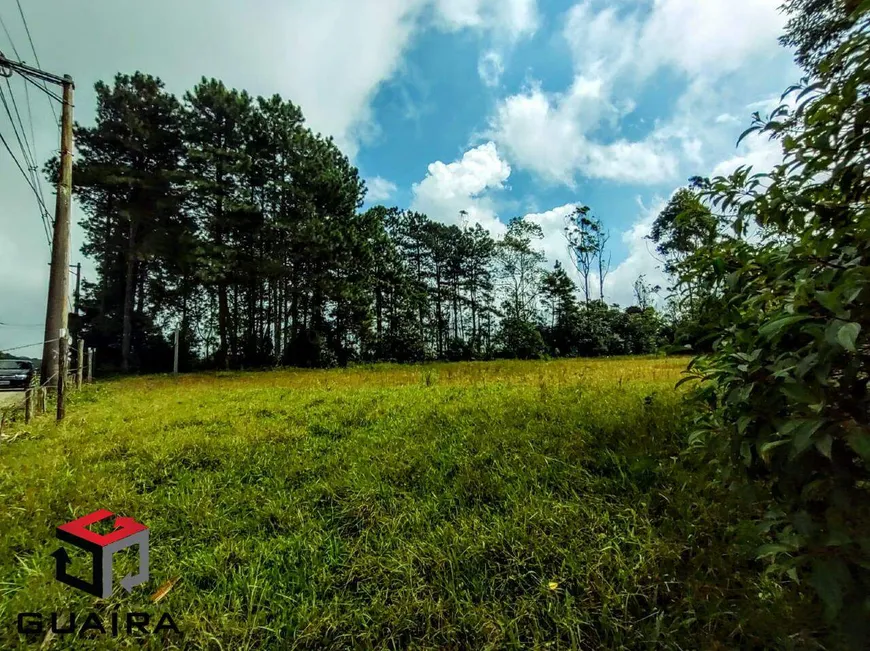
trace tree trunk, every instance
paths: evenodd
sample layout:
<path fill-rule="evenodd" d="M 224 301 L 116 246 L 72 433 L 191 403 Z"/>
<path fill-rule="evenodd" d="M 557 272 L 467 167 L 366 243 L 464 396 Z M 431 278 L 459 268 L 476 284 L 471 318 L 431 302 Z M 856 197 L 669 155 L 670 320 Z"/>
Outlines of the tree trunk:
<path fill-rule="evenodd" d="M 218 285 L 218 323 L 220 346 L 217 356 L 218 365 L 226 370 L 229 368 L 228 343 L 228 332 L 229 310 L 226 281 L 221 280 Z"/>
<path fill-rule="evenodd" d="M 283 334 L 285 326 L 286 311 L 285 300 L 285 288 L 283 282 L 277 282 L 275 287 L 276 303 L 275 340 L 276 340 L 275 349 L 275 358 L 279 364 L 283 355 Z"/>
<path fill-rule="evenodd" d="M 239 332 L 239 311 L 238 284 L 233 284 L 233 309 L 232 322 L 230 330 L 231 350 L 232 357 L 234 362 L 238 364 L 239 358 L 238 336 Z"/>
<path fill-rule="evenodd" d="M 128 372 L 130 368 L 132 326 L 136 273 L 136 261 L 134 255 L 136 229 L 135 222 L 131 219 L 129 227 L 126 266 L 122 342 L 121 358 L 122 371 Z"/>
<path fill-rule="evenodd" d="M 145 307 L 145 300 L 147 272 L 147 265 L 144 261 L 137 264 L 136 278 L 137 276 L 137 287 L 136 293 L 137 301 L 136 314 L 141 315 L 144 313 Z"/>

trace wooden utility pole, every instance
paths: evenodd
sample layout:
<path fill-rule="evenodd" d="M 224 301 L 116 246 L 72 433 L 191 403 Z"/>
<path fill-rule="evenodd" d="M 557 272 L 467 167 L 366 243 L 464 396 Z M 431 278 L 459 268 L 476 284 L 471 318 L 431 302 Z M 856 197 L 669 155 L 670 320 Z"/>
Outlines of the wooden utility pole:
<path fill-rule="evenodd" d="M 64 328 L 60 333 L 58 340 L 59 361 L 58 368 L 58 374 L 56 387 L 57 391 L 56 400 L 56 418 L 58 422 L 62 421 L 65 416 L 65 390 L 67 381 L 68 365 L 68 344 L 67 333 Z"/>
<path fill-rule="evenodd" d="M 84 341 L 81 337 L 78 339 L 77 354 L 77 362 L 76 385 L 77 390 L 81 389 L 83 381 L 84 367 Z"/>
<path fill-rule="evenodd" d="M 59 371 L 60 355 L 56 354 L 60 347 L 53 341 L 60 330 L 66 331 L 68 327 L 68 316 L 67 301 L 69 281 L 71 186 L 73 140 L 72 123 L 73 94 L 74 84 L 68 75 L 62 79 L 63 93 L 63 101 L 61 131 L 61 147 L 60 176 L 57 189 L 55 217 L 53 231 L 51 265 L 45 327 L 41 375 L 51 387 L 60 381 Z M 62 410 L 59 404 L 58 413 Z"/>
<path fill-rule="evenodd" d="M 69 281 L 68 277 L 72 162 L 73 140 L 73 99 L 74 83 L 69 75 L 61 77 L 7 58 L 0 52 L 0 69 L 16 72 L 32 81 L 37 80 L 62 86 L 62 108 L 60 158 L 60 173 L 58 182 L 53 233 L 51 263 L 40 381 L 49 386 L 55 386 L 58 379 L 59 358 L 57 340 L 57 334 L 62 328 L 66 333 L 68 318 L 67 301 Z"/>
<path fill-rule="evenodd" d="M 179 328 L 176 328 L 174 339 L 174 360 L 173 373 L 177 375 L 179 371 L 179 348 L 180 332 Z"/>

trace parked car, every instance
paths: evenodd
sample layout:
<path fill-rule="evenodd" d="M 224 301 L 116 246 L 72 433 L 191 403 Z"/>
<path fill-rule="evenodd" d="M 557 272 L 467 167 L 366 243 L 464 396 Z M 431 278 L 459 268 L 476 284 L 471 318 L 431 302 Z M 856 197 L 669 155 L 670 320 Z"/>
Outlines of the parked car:
<path fill-rule="evenodd" d="M 4 359 L 0 361 L 0 390 L 9 389 L 24 389 L 29 386 L 35 374 L 35 370 L 31 361 L 27 360 Z"/>

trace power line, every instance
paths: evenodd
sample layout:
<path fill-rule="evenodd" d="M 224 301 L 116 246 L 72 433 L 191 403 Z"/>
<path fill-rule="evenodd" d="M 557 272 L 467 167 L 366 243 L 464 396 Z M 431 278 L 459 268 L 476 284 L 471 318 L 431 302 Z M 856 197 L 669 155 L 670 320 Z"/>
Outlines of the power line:
<path fill-rule="evenodd" d="M 32 111 L 32 105 L 30 101 L 28 85 L 24 82 L 25 95 L 27 106 L 31 132 L 32 143 L 34 150 L 34 165 L 31 170 L 40 195 L 44 198 L 44 194 L 41 175 L 36 165 L 36 157 L 35 153 L 37 140 L 36 140 L 33 116 Z M 45 216 L 43 213 L 43 221 L 47 229 L 47 224 L 45 224 Z"/>
<path fill-rule="evenodd" d="M 25 92 L 30 113 L 30 123 L 33 136 L 33 143 L 28 142 L 26 130 L 24 126 L 11 84 L 7 76 L 5 81 L 21 131 L 20 135 L 11 111 L 1 88 L 0 89 L 0 98 L 8 116 L 24 159 L 25 165 L 30 173 L 30 176 L 25 172 L 6 142 L 3 142 L 19 169 L 22 173 L 36 196 L 41 210 L 40 217 L 50 246 L 51 240 L 49 224 L 49 217 L 42 193 L 41 183 L 36 164 L 36 155 L 35 150 L 36 144 L 28 89 L 25 83 Z M 17 48 L 5 23 L 0 16 L 0 22 L 16 56 L 20 58 Z M 29 28 L 25 25 L 27 31 L 29 36 Z M 27 146 L 22 143 L 22 137 Z M 54 108 L 50 101 L 53 112 Z"/>
<path fill-rule="evenodd" d="M 32 83 L 49 95 L 49 105 L 55 120 L 55 124 L 60 128 L 58 116 L 54 104 L 51 100 L 52 96 L 60 102 L 64 101 L 49 91 L 44 82 L 39 84 L 26 75 L 22 75 L 25 81 L 24 86 L 33 143 L 34 152 L 32 172 L 37 186 L 40 197 L 44 197 L 41 181 L 41 176 L 36 166 L 36 158 L 35 154 L 36 140 L 31 105 L 27 83 Z M 41 63 L 38 56 L 29 26 L 20 1 L 16 0 L 19 12 L 37 67 L 41 69 Z M 51 241 L 49 224 L 50 218 L 42 201 L 43 211 L 42 219 L 46 233 L 50 246 Z"/>
<path fill-rule="evenodd" d="M 28 184 L 33 191 L 43 212 L 43 223 L 46 230 L 46 234 L 49 245 L 51 245 L 51 237 L 44 218 L 48 213 L 47 209 L 42 198 L 35 187 L 33 186 L 31 181 L 27 174 L 22 167 L 11 148 L 1 133 L 0 134 L 0 141 L 5 147 Z"/>
<path fill-rule="evenodd" d="M 19 10 L 20 15 L 25 28 L 26 34 L 36 61 L 38 67 L 42 68 L 39 59 L 35 49 L 33 39 L 32 39 L 28 24 L 21 5 L 20 0 L 16 0 L 17 6 Z"/>
<path fill-rule="evenodd" d="M 36 157 L 35 150 L 35 144 L 28 141 L 26 132 L 10 81 L 7 77 L 5 81 L 8 89 L 11 102 L 21 130 L 21 139 L 27 147 L 26 151 L 21 151 L 25 154 L 25 161 L 29 162 L 28 169 L 32 170 L 35 166 Z M 0 89 L 0 99 L 4 99 L 3 103 L 7 110 L 7 114 L 9 114 L 9 110 L 1 91 Z M 10 120 L 12 120 L 11 113 Z"/>
<path fill-rule="evenodd" d="M 1 16 L 0 17 L 0 25 L 3 29 L 11 45 L 13 52 L 17 59 L 21 59 L 10 33 L 6 25 Z"/>
<path fill-rule="evenodd" d="M 31 174 L 29 177 L 25 174 L 29 184 L 36 195 L 39 203 L 42 208 L 41 218 L 48 238 L 50 242 L 48 223 L 48 212 L 41 191 L 41 186 L 38 190 L 39 180 L 36 174 L 35 153 L 29 156 L 28 151 L 22 143 L 22 135 L 24 142 L 28 144 L 25 130 L 16 105 L 9 80 L 5 79 L 8 88 L 12 99 L 22 132 L 20 136 L 13 117 L 1 87 L 0 90 L 0 100 L 5 108 L 23 156 L 27 167 Z M 20 164 L 15 160 L 21 170 L 22 169 Z"/>
<path fill-rule="evenodd" d="M 24 157 L 28 167 L 32 167 L 32 166 L 29 156 L 29 149 L 25 149 L 21 136 L 19 133 L 15 123 L 15 119 L 12 114 L 2 88 L 0 88 L 0 101 L 3 105 L 10 120 L 17 141 Z M 10 89 L 11 93 L 11 85 L 9 85 L 8 79 L 5 80 Z M 26 141 L 26 134 L 22 134 L 25 136 L 25 143 Z M 17 105 L 16 108 L 16 114 L 17 112 Z"/>
<path fill-rule="evenodd" d="M 20 16 L 24 25 L 26 34 L 38 68 L 42 67 L 32 38 L 28 23 L 22 8 L 20 0 L 16 0 L 16 1 Z M 57 124 L 59 122 L 55 107 L 50 102 L 50 106 L 56 122 Z M 47 88 L 43 88 L 47 93 Z M 18 57 L 19 61 L 22 58 Z"/>
<path fill-rule="evenodd" d="M 41 346 L 45 343 L 51 343 L 59 341 L 59 339 L 54 339 L 32 344 L 24 345 L 6 349 L 1 351 L 0 352 L 5 353 L 11 352 L 16 350 L 20 350 L 37 346 Z"/>
<path fill-rule="evenodd" d="M 37 88 L 45 93 L 51 98 L 62 104 L 64 100 L 60 96 L 50 90 L 45 86 L 38 83 L 25 74 L 22 74 L 22 77 L 28 82 L 32 84 Z M 53 104 L 50 105 L 54 108 Z"/>
<path fill-rule="evenodd" d="M 32 112 L 27 85 L 25 83 L 25 95 L 28 108 L 32 136 L 33 140 L 30 161 L 22 146 L 26 166 L 32 175 L 28 183 L 35 194 L 42 210 L 40 215 L 49 245 L 51 244 L 50 225 L 50 218 L 44 202 L 41 180 L 36 165 L 36 142 Z M 26 133 L 8 77 L 5 81 L 18 118 L 24 140 L 27 142 Z M 31 35 L 20 1 L 16 1 L 31 47 L 38 64 L 38 58 Z M 21 58 L 11 34 L 0 15 L 0 23 L 16 57 L 20 60 Z M 7 104 L 3 97 L 3 103 L 10 118 L 16 137 L 21 147 L 21 141 Z M 41 86 L 23 74 L 24 80 L 32 83 L 51 96 L 55 96 L 43 85 Z M 49 104 L 56 122 L 58 121 L 57 114 L 53 103 L 49 99 Z M 21 166 L 16 159 L 16 164 L 21 171 Z M 6 145 L 11 154 L 15 158 L 8 146 Z M 2 90 L 0 90 L 0 98 L 2 98 Z"/>

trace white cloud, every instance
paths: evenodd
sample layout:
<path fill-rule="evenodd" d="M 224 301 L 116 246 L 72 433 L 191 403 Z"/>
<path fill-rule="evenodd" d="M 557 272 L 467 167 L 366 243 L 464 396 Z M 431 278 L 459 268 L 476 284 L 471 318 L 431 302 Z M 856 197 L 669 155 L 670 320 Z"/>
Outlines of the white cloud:
<path fill-rule="evenodd" d="M 749 61 L 779 49 L 778 40 L 785 23 L 785 15 L 779 10 L 782 0 L 706 0 L 702 2 L 695 0 L 655 0 L 651 14 L 644 24 L 638 44 L 639 49 L 644 55 L 638 61 L 644 73 L 649 74 L 665 64 L 692 76 L 717 75 L 738 69 Z"/>
<path fill-rule="evenodd" d="M 442 26 L 449 30 L 456 31 L 469 28 L 475 29 L 486 34 L 490 43 L 490 49 L 482 53 L 478 60 L 478 74 L 484 85 L 491 87 L 498 86 L 504 71 L 504 51 L 508 50 L 520 40 L 534 34 L 540 23 L 537 6 L 537 0 L 434 0 L 436 14 Z"/>
<path fill-rule="evenodd" d="M 391 198 L 397 190 L 396 184 L 384 178 L 378 176 L 366 181 L 367 190 L 366 199 L 367 203 L 377 203 L 385 201 Z"/>
<path fill-rule="evenodd" d="M 676 159 L 668 150 L 665 139 L 659 134 L 634 142 L 622 139 L 607 143 L 597 142 L 587 135 L 605 119 L 618 116 L 619 112 L 607 99 L 601 79 L 578 76 L 567 93 L 548 95 L 536 86 L 502 101 L 490 123 L 491 135 L 514 161 L 548 181 L 561 183 L 573 187 L 576 173 L 581 172 L 585 177 L 643 183 L 655 183 L 670 179 L 675 173 Z"/>
<path fill-rule="evenodd" d="M 767 115 L 783 103 L 780 96 L 772 96 L 751 103 L 746 106 L 747 111 L 758 112 L 763 116 Z M 791 105 L 793 102 L 786 101 L 792 99 L 793 97 L 785 99 L 787 104 Z"/>
<path fill-rule="evenodd" d="M 557 260 L 569 275 L 576 280 L 576 270 L 568 249 L 567 240 L 565 236 L 566 218 L 575 211 L 576 204 L 566 204 L 541 213 L 534 213 L 525 215 L 524 220 L 540 225 L 544 235 L 544 239 L 536 243 L 535 247 L 547 256 L 547 265 L 550 269 Z"/>
<path fill-rule="evenodd" d="M 496 51 L 490 50 L 482 55 L 478 62 L 478 73 L 481 79 L 486 86 L 494 87 L 498 85 L 504 70 L 504 66 L 502 56 Z"/>
<path fill-rule="evenodd" d="M 638 16 L 621 14 L 615 6 L 602 7 L 600 3 L 585 1 L 574 6 L 567 12 L 563 34 L 572 52 L 575 69 L 601 74 L 607 74 L 614 77 L 630 66 L 636 64 L 636 45 L 640 28 Z"/>
<path fill-rule="evenodd" d="M 670 67 L 691 77 L 717 75 L 738 69 L 751 58 L 763 55 L 778 48 L 777 40 L 786 20 L 779 10 L 780 0 L 654 0 L 650 9 L 643 8 L 628 12 L 625 6 L 603 5 L 601 1 L 583 0 L 569 10 L 566 15 L 564 35 L 572 51 L 577 69 L 595 68 L 615 77 L 627 75 L 642 79 L 665 67 Z"/>
<path fill-rule="evenodd" d="M 733 122 L 723 108 L 734 106 L 733 98 L 743 92 L 737 111 L 745 107 L 745 94 L 752 91 L 752 80 L 761 76 L 769 87 L 770 71 L 763 66 L 770 60 L 780 61 L 786 55 L 776 42 L 785 20 L 778 8 L 781 0 L 654 0 L 649 10 L 627 3 L 606 5 L 599 0 L 584 0 L 566 12 L 563 33 L 572 55 L 575 73 L 571 86 L 563 92 L 544 92 L 538 82 L 500 102 L 490 120 L 490 135 L 515 164 L 549 181 L 573 186 L 578 176 L 636 183 L 656 184 L 679 179 L 684 166 L 691 164 L 692 172 L 712 162 L 727 138 L 737 137 L 729 130 Z M 667 69 L 681 74 L 686 84 L 671 115 L 639 138 L 627 138 L 619 133 L 620 121 L 634 110 L 635 97 L 653 76 Z M 730 76 L 740 69 L 742 79 L 737 90 Z"/>
<path fill-rule="evenodd" d="M 755 173 L 772 171 L 773 167 L 782 162 L 783 154 L 781 142 L 777 140 L 770 141 L 767 137 L 752 134 L 742 142 L 736 155 L 717 164 L 712 171 L 713 176 L 728 176 L 742 166 L 752 166 Z"/>
<path fill-rule="evenodd" d="M 437 15 L 446 28 L 456 30 L 467 28 L 480 28 L 490 30 L 499 39 L 513 40 L 532 34 L 537 28 L 539 21 L 536 0 L 434 0 Z"/>
<path fill-rule="evenodd" d="M 460 211 L 467 211 L 469 224 L 479 223 L 496 236 L 504 233 L 507 227 L 498 219 L 492 192 L 503 189 L 512 169 L 500 156 L 494 143 L 488 142 L 464 153 L 461 159 L 447 164 L 440 161 L 429 164 L 427 176 L 420 182 L 413 185 L 411 209 L 425 213 L 431 218 L 449 224 L 460 224 Z"/>
<path fill-rule="evenodd" d="M 490 0 L 499 8 L 498 12 L 501 29 L 511 36 L 515 37 L 529 35 L 535 32 L 539 25 L 539 18 L 537 8 L 537 0 Z"/>

